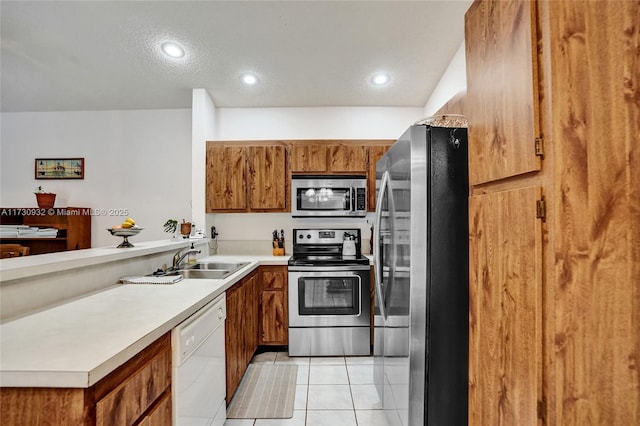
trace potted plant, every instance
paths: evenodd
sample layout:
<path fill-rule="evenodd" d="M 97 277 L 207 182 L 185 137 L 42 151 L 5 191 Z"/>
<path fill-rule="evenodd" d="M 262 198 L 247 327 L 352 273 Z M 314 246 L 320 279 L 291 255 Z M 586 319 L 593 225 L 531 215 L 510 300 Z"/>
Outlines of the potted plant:
<path fill-rule="evenodd" d="M 53 207 L 55 202 L 56 195 L 55 193 L 45 192 L 42 186 L 38 186 L 38 187 L 35 193 L 37 202 L 39 208 L 44 209 L 48 209 Z"/>
<path fill-rule="evenodd" d="M 172 239 L 177 239 L 176 233 L 177 229 L 178 221 L 174 219 L 168 219 L 163 226 L 164 226 L 164 232 L 171 233 L 172 235 Z"/>

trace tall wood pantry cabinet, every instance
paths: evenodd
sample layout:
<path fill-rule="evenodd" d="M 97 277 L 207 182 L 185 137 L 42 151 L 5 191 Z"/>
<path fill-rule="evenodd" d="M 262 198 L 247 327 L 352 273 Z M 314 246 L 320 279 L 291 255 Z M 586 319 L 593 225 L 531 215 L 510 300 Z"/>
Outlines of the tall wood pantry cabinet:
<path fill-rule="evenodd" d="M 468 88 L 463 107 L 469 119 L 470 232 L 469 393 L 469 425 L 529 425 L 640 424 L 640 143 L 640 1 L 475 1 L 465 15 L 465 44 Z"/>

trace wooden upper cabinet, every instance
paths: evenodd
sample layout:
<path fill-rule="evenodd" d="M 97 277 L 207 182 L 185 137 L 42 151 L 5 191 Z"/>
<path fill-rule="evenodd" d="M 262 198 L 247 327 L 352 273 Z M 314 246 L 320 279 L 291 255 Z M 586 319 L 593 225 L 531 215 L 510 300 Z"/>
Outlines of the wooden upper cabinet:
<path fill-rule="evenodd" d="M 477 195 L 469 197 L 469 298 L 469 425 L 537 425 L 537 405 L 542 393 L 542 224 L 536 213 L 536 202 L 541 198 L 541 187 L 530 187 L 521 189 Z"/>
<path fill-rule="evenodd" d="M 532 1 L 505 0 L 501 1 L 476 1 L 465 14 L 465 35 L 467 90 L 465 106 L 469 124 L 469 184 L 474 185 L 540 170 L 541 164 L 540 156 L 536 155 L 536 140 L 540 135 L 539 125 L 536 24 L 536 3 Z"/>
<path fill-rule="evenodd" d="M 266 145 L 254 145 L 228 144 L 210 141 L 207 145 L 206 185 L 206 209 L 207 213 L 216 212 L 282 211 L 287 210 L 287 190 L 286 147 L 280 144 Z"/>
<path fill-rule="evenodd" d="M 356 172 L 364 174 L 367 169 L 367 150 L 365 145 L 347 143 L 341 144 L 336 144 L 336 140 L 324 143 L 320 142 L 316 143 L 292 143 L 290 160 L 292 173 L 317 173 L 321 174 L 332 173 L 351 173 Z"/>
<path fill-rule="evenodd" d="M 357 172 L 366 173 L 367 169 L 367 152 L 365 146 L 355 145 L 328 145 L 327 160 L 327 170 L 331 172 Z"/>
<path fill-rule="evenodd" d="M 206 212 L 290 212 L 290 177 L 292 173 L 319 174 L 347 174 L 368 175 L 369 211 L 375 210 L 375 162 L 394 141 L 390 140 L 338 140 L 316 141 L 263 141 L 258 140 L 245 142 L 229 141 L 207 142 L 206 171 Z M 369 160 L 370 151 L 375 157 L 372 166 Z"/>
<path fill-rule="evenodd" d="M 290 164 L 291 164 L 291 172 L 305 172 L 318 173 L 327 171 L 327 165 L 326 161 L 327 155 L 327 146 L 322 144 L 295 144 L 291 146 Z"/>
<path fill-rule="evenodd" d="M 367 188 L 368 196 L 368 211 L 375 211 L 376 205 L 376 164 L 382 157 L 390 147 L 390 143 L 389 145 L 377 145 L 369 147 L 368 160 Z"/>
<path fill-rule="evenodd" d="M 246 152 L 244 146 L 228 146 L 210 142 L 207 144 L 206 165 L 206 212 L 223 211 L 245 210 L 248 208 L 246 188 Z"/>
<path fill-rule="evenodd" d="M 287 186 L 286 159 L 286 151 L 285 146 L 251 146 L 248 148 L 249 152 L 249 174 L 250 178 L 249 187 L 249 207 L 253 210 L 269 210 L 284 211 L 286 208 L 286 190 Z"/>

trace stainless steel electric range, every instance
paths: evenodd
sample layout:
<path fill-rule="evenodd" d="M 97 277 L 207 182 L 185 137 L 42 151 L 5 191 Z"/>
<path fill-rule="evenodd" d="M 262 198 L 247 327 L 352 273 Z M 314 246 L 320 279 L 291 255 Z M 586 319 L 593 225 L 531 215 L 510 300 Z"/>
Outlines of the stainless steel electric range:
<path fill-rule="evenodd" d="M 324 229 L 293 229 L 293 254 L 288 263 L 289 279 L 289 356 L 325 356 L 370 355 L 370 260 L 361 254 L 361 229 Z M 355 241 L 355 253 L 352 242 L 345 246 L 344 241 Z M 355 254 L 343 255 L 343 248 L 345 252 Z"/>

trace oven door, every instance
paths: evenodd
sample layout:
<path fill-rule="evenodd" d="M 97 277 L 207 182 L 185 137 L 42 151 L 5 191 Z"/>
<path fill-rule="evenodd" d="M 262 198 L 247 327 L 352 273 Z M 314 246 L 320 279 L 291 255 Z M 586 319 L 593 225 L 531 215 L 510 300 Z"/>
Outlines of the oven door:
<path fill-rule="evenodd" d="M 303 268 L 289 269 L 289 327 L 337 327 L 368 326 L 370 321 L 370 274 L 368 266 L 345 266 L 343 267 L 317 267 Z"/>

